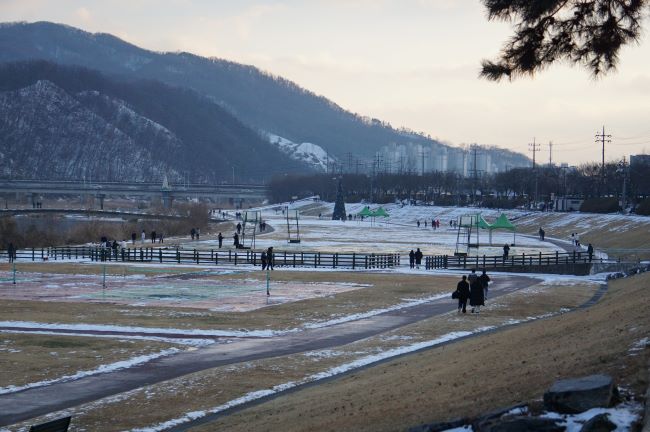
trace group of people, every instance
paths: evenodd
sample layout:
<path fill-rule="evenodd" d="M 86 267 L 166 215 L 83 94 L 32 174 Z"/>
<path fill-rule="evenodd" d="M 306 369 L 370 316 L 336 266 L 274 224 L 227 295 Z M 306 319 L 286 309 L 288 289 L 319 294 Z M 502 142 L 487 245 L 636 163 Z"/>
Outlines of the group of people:
<path fill-rule="evenodd" d="M 150 237 L 151 239 L 151 243 L 163 243 L 164 241 L 164 236 L 162 232 L 160 232 L 152 231 Z M 144 229 L 141 232 L 140 239 L 141 237 L 141 243 L 145 243 L 147 236 L 146 238 L 146 233 Z M 134 232 L 131 233 L 131 238 L 132 244 L 136 244 L 137 234 Z M 126 243 L 125 239 L 122 241 Z"/>
<path fill-rule="evenodd" d="M 432 218 L 430 222 L 431 226 L 434 230 L 440 228 L 440 220 L 438 219 L 434 219 Z M 424 227 L 427 228 L 428 226 L 428 219 L 424 219 Z M 419 228 L 421 225 L 419 218 L 418 220 L 417 218 L 416 223 L 417 227 Z"/>
<path fill-rule="evenodd" d="M 262 252 L 261 256 L 261 260 L 262 270 L 267 270 L 265 269 L 273 270 L 274 268 L 274 260 L 273 247 L 269 247 L 267 250 Z"/>
<path fill-rule="evenodd" d="M 193 240 L 197 240 L 197 242 L 200 238 L 200 228 L 191 228 L 190 233 L 191 239 Z"/>
<path fill-rule="evenodd" d="M 423 254 L 420 249 L 420 248 L 416 248 L 418 249 L 414 252 L 413 248 L 409 253 L 409 260 L 410 268 L 412 269 L 416 267 L 416 265 L 419 270 L 423 256 Z"/>
<path fill-rule="evenodd" d="M 489 282 L 492 281 L 484 269 L 481 275 L 476 274 L 475 269 L 472 269 L 470 274 L 467 276 L 463 275 L 462 280 L 458 282 L 456 290 L 454 293 L 453 297 L 458 299 L 458 313 L 466 313 L 468 299 L 471 307 L 471 313 L 480 313 L 480 307 L 484 305 L 487 298 Z"/>

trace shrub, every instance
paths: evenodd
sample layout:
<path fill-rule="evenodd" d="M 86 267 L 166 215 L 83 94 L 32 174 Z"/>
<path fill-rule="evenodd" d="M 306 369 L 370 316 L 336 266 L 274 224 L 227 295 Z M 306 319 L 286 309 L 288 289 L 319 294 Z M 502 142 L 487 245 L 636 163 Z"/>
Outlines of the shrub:
<path fill-rule="evenodd" d="M 606 198 L 595 198 L 585 199 L 581 205 L 580 210 L 581 212 L 602 213 L 612 213 L 617 212 L 621 210 L 618 199 L 614 197 L 610 197 Z"/>

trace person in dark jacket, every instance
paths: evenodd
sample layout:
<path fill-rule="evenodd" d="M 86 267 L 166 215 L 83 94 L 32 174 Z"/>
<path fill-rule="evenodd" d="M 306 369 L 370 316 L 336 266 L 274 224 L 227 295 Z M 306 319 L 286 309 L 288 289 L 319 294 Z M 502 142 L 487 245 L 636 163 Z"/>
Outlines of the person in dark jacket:
<path fill-rule="evenodd" d="M 409 264 L 411 269 L 413 269 L 415 266 L 415 253 L 411 248 L 411 250 L 409 253 Z"/>
<path fill-rule="evenodd" d="M 16 250 L 12 242 L 10 242 L 8 246 L 7 252 L 8 256 L 9 262 L 10 263 L 14 262 L 15 258 Z"/>
<path fill-rule="evenodd" d="M 480 313 L 480 306 L 484 306 L 484 294 L 483 287 L 478 277 L 475 277 L 473 282 L 470 280 L 470 299 L 471 313 Z"/>
<path fill-rule="evenodd" d="M 466 313 L 467 300 L 470 296 L 470 287 L 467 281 L 467 277 L 463 275 L 462 280 L 458 282 L 457 286 L 458 298 L 458 313 Z"/>
<path fill-rule="evenodd" d="M 223 238 L 223 236 L 221 232 L 219 232 L 218 237 L 218 245 L 219 249 L 222 248 Z"/>
<path fill-rule="evenodd" d="M 267 268 L 271 269 L 269 270 L 274 270 L 274 262 L 273 247 L 269 247 L 267 250 Z"/>
<path fill-rule="evenodd" d="M 594 250 L 593 245 L 590 243 L 589 242 L 587 249 L 587 250 L 589 261 L 590 262 L 592 261 Z"/>
<path fill-rule="evenodd" d="M 415 253 L 415 263 L 417 268 L 419 269 L 420 264 L 423 257 L 423 253 L 421 251 L 418 247 Z"/>
<path fill-rule="evenodd" d="M 503 247 L 503 259 L 504 261 L 508 259 L 510 248 L 508 244 L 506 242 Z"/>
<path fill-rule="evenodd" d="M 233 242 L 233 246 L 234 244 L 235 248 L 239 248 L 240 243 L 239 242 L 239 235 L 235 232 L 233 236 L 234 241 Z"/>
<path fill-rule="evenodd" d="M 484 269 L 478 279 L 481 284 L 483 288 L 484 294 L 484 299 L 487 299 L 489 282 L 491 281 L 490 277 L 486 274 L 486 270 Z"/>
<path fill-rule="evenodd" d="M 268 260 L 266 251 L 263 251 L 261 254 L 261 260 L 262 270 L 264 270 L 266 269 Z"/>

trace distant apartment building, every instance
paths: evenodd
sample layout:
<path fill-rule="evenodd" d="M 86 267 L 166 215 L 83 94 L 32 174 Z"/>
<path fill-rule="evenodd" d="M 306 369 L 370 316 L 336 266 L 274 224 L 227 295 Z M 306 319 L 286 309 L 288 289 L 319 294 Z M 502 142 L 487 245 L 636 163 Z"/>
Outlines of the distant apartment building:
<path fill-rule="evenodd" d="M 641 165 L 650 166 L 650 155 L 644 154 L 640 155 L 630 155 L 630 165 L 632 166 L 636 166 Z"/>
<path fill-rule="evenodd" d="M 463 147 L 451 147 L 434 143 L 430 144 L 413 143 L 397 144 L 393 143 L 382 148 L 378 153 L 377 159 L 383 162 L 380 164 L 386 172 L 397 173 L 412 173 L 421 174 L 429 172 L 454 172 L 464 176 L 468 176 L 490 174 L 506 171 L 511 168 L 532 166 L 530 160 L 523 155 L 499 148 L 476 145 L 471 145 Z"/>

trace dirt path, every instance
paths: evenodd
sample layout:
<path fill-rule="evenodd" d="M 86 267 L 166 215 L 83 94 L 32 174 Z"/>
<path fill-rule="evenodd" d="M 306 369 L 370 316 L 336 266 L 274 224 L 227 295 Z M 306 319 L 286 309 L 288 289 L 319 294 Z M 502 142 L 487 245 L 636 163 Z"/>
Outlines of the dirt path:
<path fill-rule="evenodd" d="M 44 414 L 178 377 L 220 366 L 314 350 L 325 349 L 343 345 L 455 310 L 457 304 L 449 298 L 380 314 L 372 317 L 316 329 L 312 329 L 266 339 L 239 339 L 227 344 L 219 344 L 197 350 L 159 359 L 143 365 L 110 373 L 91 376 L 73 381 L 64 382 L 0 396 L 0 426 L 8 425 Z M 531 286 L 539 280 L 529 277 L 514 276 L 502 278 L 491 287 L 491 299 Z"/>

